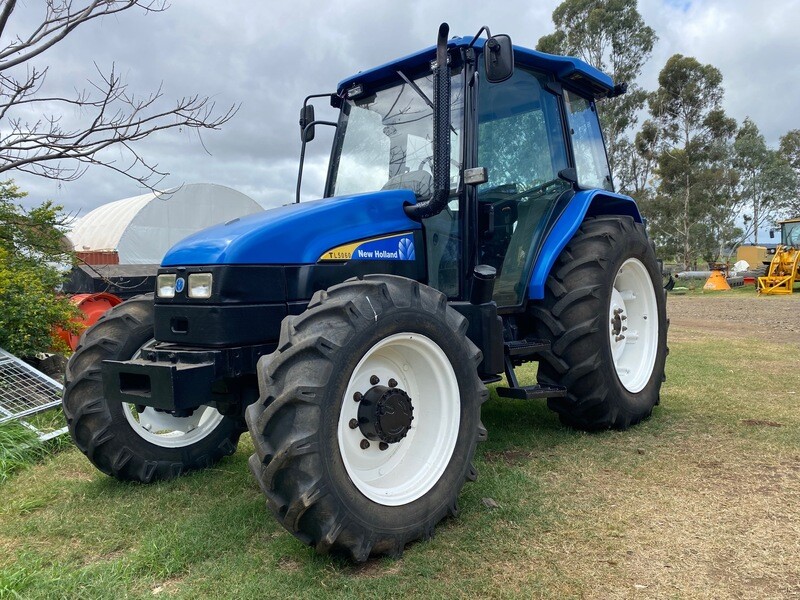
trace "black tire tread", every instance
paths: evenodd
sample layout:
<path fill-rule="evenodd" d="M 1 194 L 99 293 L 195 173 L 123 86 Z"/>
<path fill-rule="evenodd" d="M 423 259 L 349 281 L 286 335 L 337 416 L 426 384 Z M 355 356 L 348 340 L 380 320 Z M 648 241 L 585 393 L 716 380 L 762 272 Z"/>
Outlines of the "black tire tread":
<path fill-rule="evenodd" d="M 556 261 L 546 282 L 544 300 L 530 305 L 529 310 L 537 336 L 551 341 L 551 349 L 542 357 L 538 372 L 539 383 L 566 386 L 568 391 L 566 398 L 548 398 L 548 407 L 559 415 L 560 420 L 571 427 L 591 431 L 611 428 L 625 429 L 649 417 L 659 400 L 658 388 L 651 399 L 635 410 L 622 410 L 613 390 L 597 375 L 604 367 L 604 355 L 601 345 L 607 343 L 605 316 L 607 308 L 602 306 L 603 282 L 608 280 L 609 257 L 615 244 L 630 236 L 646 240 L 643 226 L 627 216 L 606 216 L 586 219 Z M 663 360 L 658 358 L 656 365 L 658 381 L 663 381 Z M 646 241 L 650 254 L 646 260 L 656 263 L 652 242 Z M 590 354 L 575 351 L 580 345 L 597 348 Z M 595 315 L 576 322 L 572 314 Z M 655 285 L 656 294 L 665 294 L 660 285 Z M 666 344 L 666 320 L 663 335 Z"/>
<path fill-rule="evenodd" d="M 400 556 L 406 544 L 414 540 L 431 538 L 434 526 L 443 518 L 457 514 L 457 490 L 448 504 L 433 514 L 419 527 L 392 535 L 381 535 L 364 527 L 327 488 L 321 475 L 325 460 L 313 432 L 303 426 L 319 419 L 320 403 L 330 375 L 331 365 L 330 357 L 344 348 L 357 330 L 373 319 L 371 310 L 381 312 L 387 307 L 418 307 L 438 316 L 453 330 L 463 336 L 475 369 L 474 381 L 468 382 L 483 403 L 488 397 L 488 391 L 477 376 L 477 367 L 482 357 L 480 352 L 465 336 L 467 325 L 465 318 L 447 306 L 446 297 L 437 291 L 404 278 L 380 275 L 350 280 L 314 295 L 305 314 L 287 317 L 283 322 L 277 351 L 259 361 L 260 399 L 246 409 L 246 418 L 256 452 L 249 458 L 249 465 L 267 499 L 268 508 L 285 528 L 301 541 L 322 553 L 340 553 L 359 563 L 374 555 Z M 463 449 L 471 458 L 477 442 L 486 439 L 486 430 L 480 422 L 470 448 Z M 465 481 L 474 480 L 477 471 L 469 461 L 464 476 Z M 370 303 L 362 302 L 363 297 L 371 298 Z"/>
<path fill-rule="evenodd" d="M 154 461 L 152 449 L 157 448 L 144 440 L 124 441 L 130 425 L 112 409 L 104 397 L 100 367 L 102 360 L 127 360 L 145 342 L 152 337 L 153 323 L 153 293 L 134 297 L 103 314 L 94 325 L 84 333 L 66 368 L 63 408 L 70 434 L 76 445 L 100 471 L 121 480 L 147 483 L 155 481 L 172 479 L 192 470 L 207 468 L 223 457 L 234 453 L 241 433 L 245 430 L 243 419 L 235 417 L 225 417 L 222 424 L 204 440 L 199 454 L 192 445 L 176 451 L 165 451 L 163 457 Z"/>

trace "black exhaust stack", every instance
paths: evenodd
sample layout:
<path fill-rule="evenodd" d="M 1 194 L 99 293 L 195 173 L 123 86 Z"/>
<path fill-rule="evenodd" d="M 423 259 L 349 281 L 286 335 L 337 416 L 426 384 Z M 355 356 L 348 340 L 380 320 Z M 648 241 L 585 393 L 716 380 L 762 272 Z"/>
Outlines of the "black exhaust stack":
<path fill-rule="evenodd" d="M 449 27 L 448 23 L 442 23 L 439 28 L 436 52 L 436 62 L 432 69 L 433 76 L 433 196 L 428 200 L 404 207 L 406 214 L 415 221 L 439 214 L 447 204 L 450 191 L 450 128 L 451 78 L 447 50 Z"/>

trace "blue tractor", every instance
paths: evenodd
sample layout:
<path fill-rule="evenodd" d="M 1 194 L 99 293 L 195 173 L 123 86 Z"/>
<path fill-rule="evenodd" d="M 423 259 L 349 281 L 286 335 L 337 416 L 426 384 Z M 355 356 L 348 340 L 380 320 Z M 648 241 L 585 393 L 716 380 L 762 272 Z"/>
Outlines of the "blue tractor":
<path fill-rule="evenodd" d="M 248 462 L 276 518 L 297 538 L 321 552 L 340 552 L 358 561 L 377 555 L 399 555 L 408 542 L 430 536 L 440 519 L 458 513 L 457 498 L 464 482 L 477 476 L 472 462 L 477 443 L 487 437 L 480 415 L 488 384 L 506 379 L 500 397 L 544 399 L 564 424 L 586 430 L 623 429 L 648 417 L 658 401 L 665 366 L 667 321 L 659 266 L 635 201 L 614 192 L 595 102 L 624 92 L 624 87 L 582 61 L 513 46 L 507 35 L 449 38 L 443 23 L 435 46 L 343 80 L 335 93 L 324 96 L 339 113 L 335 121 L 316 121 L 310 96 L 300 113 L 303 148 L 322 124 L 336 127 L 323 199 L 300 203 L 296 203 L 219 225 L 186 238 L 167 253 L 158 273 L 155 293 L 134 298 L 114 308 L 85 333 L 67 368 L 64 409 L 74 442 L 100 470 L 121 480 L 152 482 L 209 466 L 235 451 L 240 434 L 249 429 L 256 450 Z M 519 384 L 514 368 L 538 360 L 536 385 Z"/>

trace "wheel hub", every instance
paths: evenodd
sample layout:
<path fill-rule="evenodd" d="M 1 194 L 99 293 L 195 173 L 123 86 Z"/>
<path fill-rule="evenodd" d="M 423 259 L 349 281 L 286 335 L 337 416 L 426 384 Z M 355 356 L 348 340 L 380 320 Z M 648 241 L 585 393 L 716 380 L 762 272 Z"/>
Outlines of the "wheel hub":
<path fill-rule="evenodd" d="M 611 334 L 615 339 L 615 341 L 620 341 L 626 337 L 623 334 L 627 329 L 623 322 L 628 318 L 623 307 L 618 307 L 613 309 L 613 310 L 610 322 L 611 326 Z"/>
<path fill-rule="evenodd" d="M 358 425 L 365 438 L 375 441 L 379 440 L 389 444 L 396 443 L 406 437 L 413 420 L 413 407 L 411 399 L 405 391 L 396 387 L 392 388 L 381 385 L 375 385 L 364 394 L 358 408 Z"/>

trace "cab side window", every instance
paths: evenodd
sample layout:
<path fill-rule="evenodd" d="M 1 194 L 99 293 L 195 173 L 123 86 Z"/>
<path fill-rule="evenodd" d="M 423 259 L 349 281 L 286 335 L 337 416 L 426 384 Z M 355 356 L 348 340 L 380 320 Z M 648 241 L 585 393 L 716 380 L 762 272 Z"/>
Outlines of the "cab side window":
<path fill-rule="evenodd" d="M 565 90 L 564 97 L 567 111 L 578 178 L 579 186 L 583 188 L 595 188 L 613 191 L 607 156 L 594 102 Z"/>

